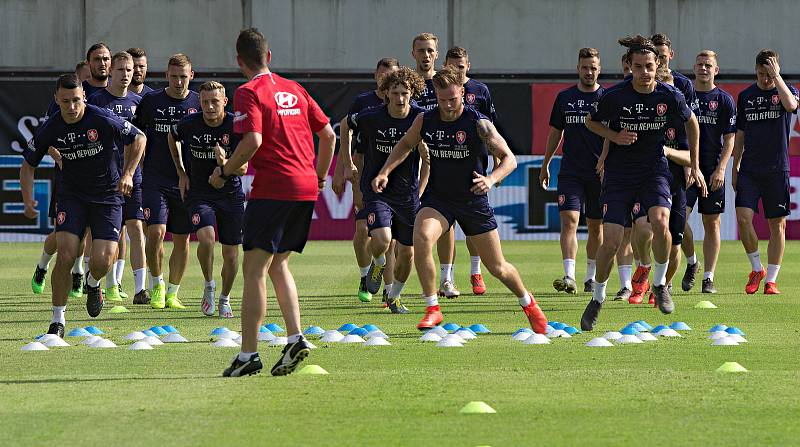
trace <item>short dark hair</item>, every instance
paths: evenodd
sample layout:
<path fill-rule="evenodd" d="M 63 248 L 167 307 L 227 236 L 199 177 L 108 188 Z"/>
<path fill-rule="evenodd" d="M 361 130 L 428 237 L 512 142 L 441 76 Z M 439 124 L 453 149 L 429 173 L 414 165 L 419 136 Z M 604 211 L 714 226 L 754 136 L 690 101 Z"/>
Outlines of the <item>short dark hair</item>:
<path fill-rule="evenodd" d="M 776 51 L 769 49 L 763 49 L 759 51 L 756 57 L 756 65 L 767 65 L 769 58 L 774 57 L 779 60 L 779 55 Z"/>
<path fill-rule="evenodd" d="M 267 66 L 267 56 L 269 49 L 268 42 L 264 35 L 256 28 L 252 27 L 247 29 L 242 30 L 237 38 L 236 47 L 237 54 L 248 67 L 252 69 L 259 69 Z"/>
<path fill-rule="evenodd" d="M 641 54 L 652 53 L 656 59 L 656 63 L 660 65 L 660 62 L 658 58 L 658 53 L 652 40 L 649 39 L 641 35 L 636 35 L 634 36 L 627 36 L 619 39 L 618 43 L 628 49 L 626 53 L 628 62 L 632 62 L 632 56 L 635 54 Z"/>
<path fill-rule="evenodd" d="M 453 59 L 468 58 L 468 53 L 463 47 L 455 46 L 447 50 L 445 60 L 449 59 Z"/>
<path fill-rule="evenodd" d="M 382 67 L 386 68 L 390 68 L 399 67 L 399 63 L 398 59 L 390 57 L 386 57 L 388 58 L 383 58 L 379 60 L 376 66 L 376 70 L 380 69 Z"/>
<path fill-rule="evenodd" d="M 144 49 L 142 48 L 133 47 L 126 50 L 126 52 L 132 56 L 134 58 L 146 57 L 146 53 Z"/>
<path fill-rule="evenodd" d="M 586 48 L 581 48 L 578 55 L 579 59 L 592 58 L 600 58 L 600 54 L 598 49 L 588 47 Z"/>
<path fill-rule="evenodd" d="M 75 71 L 76 73 L 83 68 L 83 67 L 88 66 L 88 62 L 84 60 L 78 62 L 75 67 Z"/>
<path fill-rule="evenodd" d="M 432 79 L 433 84 L 436 89 L 445 89 L 452 85 L 455 85 L 461 87 L 465 82 L 465 76 L 456 68 L 450 65 L 445 65 L 439 70 L 435 74 Z"/>
<path fill-rule="evenodd" d="M 62 88 L 68 89 L 83 88 L 76 74 L 74 73 L 68 73 L 60 75 L 57 81 L 57 90 Z"/>
<path fill-rule="evenodd" d="M 652 35 L 650 39 L 654 46 L 658 46 L 663 45 L 668 46 L 666 47 L 671 48 L 671 41 L 666 34 L 662 33 L 657 33 Z"/>
<path fill-rule="evenodd" d="M 86 54 L 86 60 L 89 61 L 90 59 L 90 55 L 95 51 L 99 49 L 104 48 L 109 52 L 110 55 L 111 51 L 107 44 L 103 42 L 98 42 L 89 47 Z"/>

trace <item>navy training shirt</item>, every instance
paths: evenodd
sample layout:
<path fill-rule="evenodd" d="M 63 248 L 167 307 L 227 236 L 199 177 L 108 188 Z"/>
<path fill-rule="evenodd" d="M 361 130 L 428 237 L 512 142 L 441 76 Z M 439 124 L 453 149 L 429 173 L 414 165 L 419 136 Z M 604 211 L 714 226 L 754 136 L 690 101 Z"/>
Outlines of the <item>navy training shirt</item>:
<path fill-rule="evenodd" d="M 86 105 L 83 117 L 78 122 L 71 124 L 66 123 L 60 113 L 51 117 L 41 127 L 29 142 L 28 148 L 22 155 L 31 166 L 38 166 L 51 145 L 61 153 L 63 166 L 57 191 L 59 198 L 66 197 L 79 199 L 88 203 L 107 204 L 122 204 L 123 198 L 117 190 L 117 184 L 123 167 L 120 162 L 124 158 L 117 154 L 124 151 L 124 146 L 132 143 L 140 131 L 129 122 L 124 121 L 93 105 Z"/>
<path fill-rule="evenodd" d="M 574 175 L 584 178 L 596 178 L 596 165 L 602 150 L 603 138 L 586 128 L 585 121 L 587 114 L 591 113 L 605 90 L 601 86 L 596 92 L 582 92 L 576 85 L 560 91 L 554 102 L 550 117 L 549 125 L 564 132 L 562 149 L 563 155 L 559 174 Z"/>
<path fill-rule="evenodd" d="M 674 87 L 678 89 L 683 94 L 688 106 L 693 112 L 697 112 L 697 96 L 692 81 L 684 75 L 674 70 L 670 70 L 673 77 L 673 81 Z"/>
<path fill-rule="evenodd" d="M 364 163 L 360 180 L 360 187 L 366 201 L 380 199 L 396 205 L 409 205 L 418 203 L 419 185 L 419 164 L 420 156 L 416 148 L 412 152 L 389 176 L 388 184 L 382 193 L 376 193 L 372 190 L 371 183 L 384 165 L 394 147 L 411 126 L 415 118 L 425 110 L 412 104 L 409 114 L 404 118 L 393 118 L 389 113 L 387 104 L 367 109 L 357 114 L 348 116 L 348 125 L 359 131 L 365 149 L 364 156 Z"/>
<path fill-rule="evenodd" d="M 477 131 L 477 124 L 480 119 L 489 119 L 470 106 L 464 106 L 463 112 L 459 118 L 452 122 L 442 121 L 438 107 L 424 113 L 421 135 L 428 148 L 430 159 L 430 175 L 424 194 L 434 194 L 438 200 L 450 202 L 471 201 L 480 197 L 486 198 L 486 195 L 477 195 L 470 191 L 473 185 L 473 171 L 486 176 L 489 151 Z"/>
<path fill-rule="evenodd" d="M 196 92 L 190 91 L 186 98 L 181 99 L 173 98 L 167 94 L 165 89 L 159 89 L 144 95 L 137 109 L 133 122 L 138 127 L 146 134 L 147 143 L 143 166 L 143 188 L 156 189 L 165 188 L 178 190 L 178 177 L 169 147 L 167 137 L 173 126 L 186 116 L 201 111 L 199 97 Z"/>
<path fill-rule="evenodd" d="M 720 161 L 724 134 L 736 133 L 736 106 L 731 95 L 718 87 L 707 92 L 697 91 L 698 107 L 695 111 L 700 129 L 700 135 L 699 154 L 701 171 L 706 175 L 711 175 L 717 168 Z"/>
<path fill-rule="evenodd" d="M 488 88 L 485 84 L 470 78 L 464 85 L 464 104 L 473 107 L 479 112 L 490 119 L 491 122 L 496 122 L 497 117 L 494 105 Z"/>
<path fill-rule="evenodd" d="M 741 162 L 740 171 L 752 174 L 768 173 L 789 171 L 788 156 L 788 145 L 791 121 L 791 117 L 796 111 L 787 112 L 780 100 L 777 89 L 763 90 L 755 83 L 739 94 L 737 104 L 736 127 L 745 133 L 743 156 Z M 798 90 L 793 86 L 787 85 L 794 97 L 798 99 Z"/>
<path fill-rule="evenodd" d="M 672 86 L 658 81 L 654 91 L 650 93 L 640 93 L 635 90 L 630 79 L 622 85 L 606 91 L 600 98 L 596 110 L 590 115 L 593 121 L 607 122 L 611 129 L 618 132 L 623 128 L 637 133 L 637 141 L 627 146 L 620 146 L 612 141 L 609 142 L 609 152 L 605 165 L 606 178 L 613 177 L 615 182 L 624 183 L 637 183 L 642 177 L 651 175 L 655 172 L 667 173 L 667 164 L 663 149 L 667 124 L 671 118 L 678 118 L 684 123 L 691 118 L 692 112 L 686 102 L 682 93 Z"/>
<path fill-rule="evenodd" d="M 233 134 L 233 114 L 227 112 L 221 125 L 214 127 L 209 126 L 203 118 L 203 112 L 198 112 L 187 116 L 173 126 L 171 131 L 175 142 L 182 142 L 181 153 L 185 155 L 183 159 L 185 168 L 190 178 L 189 197 L 224 198 L 231 196 L 239 196 L 243 200 L 243 192 L 240 176 L 231 176 L 222 188 L 217 189 L 207 182 L 209 177 L 217 166 L 215 154 L 215 147 L 218 143 L 226 153 L 226 158 L 230 157 L 239 141 L 238 137 Z"/>
<path fill-rule="evenodd" d="M 425 83 L 425 88 L 423 91 L 422 96 L 417 99 L 417 102 L 420 107 L 427 111 L 431 110 L 437 107 L 438 103 L 435 90 L 432 79 L 428 79 L 424 81 Z"/>
<path fill-rule="evenodd" d="M 349 122 L 349 117 L 362 111 L 368 108 L 378 106 L 384 103 L 384 102 L 373 90 L 357 95 L 353 103 L 348 111 L 348 124 Z M 360 138 L 358 131 L 350 127 L 353 132 L 351 140 L 351 153 L 363 153 L 364 151 L 363 143 Z"/>
<path fill-rule="evenodd" d="M 128 90 L 126 97 L 118 97 L 114 95 L 105 88 L 96 92 L 88 99 L 88 103 L 107 110 L 126 121 L 132 121 L 134 115 L 137 107 L 141 100 L 140 96 Z M 142 180 L 141 167 L 141 163 L 139 163 L 136 168 L 133 179 L 135 185 L 140 185 Z M 121 165 L 125 160 L 120 160 Z M 124 155 L 120 151 L 120 156 Z"/>

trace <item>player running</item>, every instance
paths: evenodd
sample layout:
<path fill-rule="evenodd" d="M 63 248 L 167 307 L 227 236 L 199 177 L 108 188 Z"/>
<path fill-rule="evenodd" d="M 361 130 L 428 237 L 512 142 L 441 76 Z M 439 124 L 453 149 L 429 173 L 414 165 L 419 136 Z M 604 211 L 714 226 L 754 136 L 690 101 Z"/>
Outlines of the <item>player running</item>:
<path fill-rule="evenodd" d="M 209 178 L 216 167 L 224 165 L 239 140 L 233 133 L 233 114 L 224 112 L 227 101 L 224 85 L 211 80 L 200 86 L 199 93 L 202 112 L 188 115 L 173 127 L 168 139 L 173 160 L 178 173 L 181 196 L 190 209 L 193 229 L 198 239 L 197 255 L 205 281 L 201 310 L 206 316 L 213 316 L 216 308 L 215 298 L 216 288 L 213 271 L 214 264 L 215 224 L 222 249 L 222 286 L 219 297 L 219 318 L 233 318 L 233 313 L 230 304 L 229 297 L 238 269 L 238 251 L 242 240 L 241 231 L 244 212 L 244 194 L 240 178 L 247 170 L 247 162 L 228 179 L 210 183 Z M 184 155 L 188 158 L 185 166 L 183 159 Z"/>
<path fill-rule="evenodd" d="M 366 278 L 366 287 L 369 293 L 377 293 L 387 266 L 387 257 L 392 241 L 396 241 L 397 253 L 393 283 L 390 288 L 387 303 L 392 313 L 409 313 L 400 300 L 400 295 L 411 272 L 413 253 L 413 228 L 415 215 L 419 204 L 420 193 L 427 181 L 429 169 L 426 158 L 420 156 L 419 151 L 414 151 L 392 174 L 386 186 L 379 193 L 372 190 L 372 181 L 383 167 L 393 148 L 423 110 L 413 103 L 412 97 L 419 96 L 424 88 L 424 81 L 416 72 L 405 66 L 382 77 L 380 87 L 388 103 L 348 116 L 346 127 L 359 133 L 363 147 L 363 167 L 360 177 L 370 238 L 369 247 L 372 258 Z M 348 158 L 344 166 L 351 166 L 352 162 Z M 353 172 L 346 172 L 344 176 L 351 177 Z"/>
<path fill-rule="evenodd" d="M 130 90 L 139 95 L 142 96 L 154 90 L 150 87 L 144 84 L 147 73 L 147 58 L 145 50 L 141 48 L 132 47 L 125 51 L 132 56 L 134 69 L 130 87 Z"/>
<path fill-rule="evenodd" d="M 587 253 L 587 270 L 584 279 L 584 292 L 592 292 L 596 266 L 596 251 L 602 241 L 602 215 L 600 207 L 600 181 L 596 168 L 604 140 L 585 126 L 585 117 L 598 101 L 604 90 L 597 82 L 601 69 L 598 49 L 582 47 L 579 51 L 577 69 L 579 77 L 577 85 L 561 91 L 554 102 L 550 119 L 550 129 L 547 140 L 547 146 L 539 178 L 540 185 L 546 190 L 549 186 L 550 178 L 549 165 L 563 137 L 563 155 L 558 176 L 558 198 L 561 227 L 560 240 L 564 270 L 564 277 L 553 281 L 555 290 L 574 294 L 578 292 L 575 277 L 575 261 L 578 247 L 577 229 L 581 212 L 585 214 L 588 226 Z"/>
<path fill-rule="evenodd" d="M 85 95 L 76 75 L 68 74 L 59 77 L 54 98 L 62 111 L 46 121 L 29 143 L 20 172 L 20 184 L 27 218 L 35 218 L 37 214 L 33 192 L 34 170 L 52 147 L 59 152 L 62 171 L 57 200 L 56 236 L 58 248 L 52 283 L 53 316 L 48 332 L 63 337 L 65 326 L 64 315 L 70 283 L 70 269 L 78 255 L 79 245 L 87 227 L 91 229 L 94 239 L 90 267 L 87 277 L 87 311 L 90 317 L 97 317 L 103 308 L 103 295 L 98 283 L 111 266 L 121 228 L 123 195 L 129 195 L 133 186 L 133 175 L 145 145 L 145 136 L 129 122 L 120 120 L 102 109 L 84 103 Z M 124 157 L 119 157 L 117 153 L 124 150 Z"/>
<path fill-rule="evenodd" d="M 142 185 L 144 216 L 147 227 L 146 252 L 151 284 L 150 304 L 153 309 L 174 308 L 185 309 L 177 296 L 181 280 L 187 267 L 189 252 L 189 238 L 192 228 L 188 208 L 182 199 L 179 188 L 178 179 L 168 142 L 168 136 L 172 127 L 184 117 L 197 112 L 200 108 L 198 93 L 189 90 L 189 83 L 194 75 L 190 59 L 184 54 L 178 53 L 169 59 L 167 70 L 168 87 L 146 94 L 142 99 L 133 122 L 144 131 L 148 137 L 144 160 Z M 167 231 L 172 232 L 173 248 L 169 261 L 169 282 L 165 287 L 162 271 L 162 265 L 164 253 L 163 242 Z M 136 302 L 133 304 L 146 304 L 146 302 Z"/>
<path fill-rule="evenodd" d="M 703 255 L 704 271 L 701 289 L 703 293 L 716 293 L 714 282 L 714 273 L 720 249 L 720 214 L 724 212 L 725 202 L 725 172 L 732 153 L 736 129 L 736 107 L 732 96 L 715 85 L 714 80 L 719 71 L 716 52 L 709 50 L 704 50 L 696 56 L 694 68 L 695 78 L 694 85 L 698 101 L 697 115 L 700 127 L 700 167 L 708 187 L 708 197 L 698 197 L 698 188 L 692 184 L 687 190 L 687 220 L 696 202 L 702 218 L 704 228 Z M 695 259 L 694 240 L 691 228 L 687 223 L 685 228 L 682 247 L 688 259 Z M 691 290 L 694 269 L 687 265 L 686 273 L 682 282 L 682 288 L 686 291 Z"/>
<path fill-rule="evenodd" d="M 352 188 L 353 200 L 356 209 L 355 218 L 355 231 L 353 239 L 353 246 L 361 279 L 359 284 L 358 295 L 359 301 L 368 302 L 372 300 L 372 294 L 367 291 L 366 284 L 367 273 L 370 267 L 371 255 L 368 247 L 370 235 L 367 226 L 367 214 L 364 207 L 362 192 L 358 177 L 363 167 L 364 142 L 360 141 L 359 135 L 347 126 L 347 120 L 350 115 L 356 114 L 368 108 L 383 105 L 385 97 L 379 86 L 383 76 L 398 69 L 400 64 L 396 58 L 384 58 L 378 61 L 374 77 L 376 84 L 376 89 L 357 95 L 346 116 L 341 120 L 339 129 L 340 139 L 340 147 L 332 187 L 334 192 L 341 195 L 345 190 L 345 184 L 347 180 L 344 174 L 345 168 L 349 165 L 356 173 L 356 177 L 352 181 Z M 384 300 L 385 302 L 393 280 L 393 266 L 394 257 L 393 250 L 389 249 L 387 256 L 386 285 L 384 289 Z M 351 147 L 349 162 L 345 151 Z"/>
<path fill-rule="evenodd" d="M 788 143 L 792 115 L 798 111 L 798 91 L 793 86 L 787 85 L 780 74 L 779 55 L 775 50 L 764 49 L 757 54 L 755 66 L 757 81 L 739 94 L 737 103 L 736 132 L 734 147 L 734 159 L 732 183 L 736 194 L 735 202 L 739 235 L 752 268 L 745 290 L 748 295 L 758 291 L 761 281 L 765 279 L 764 294 L 780 294 L 776 284 L 784 252 L 786 219 L 791 210 L 788 153 Z M 763 269 L 758 248 L 758 238 L 751 221 L 761 198 L 763 215 L 768 219 L 770 234 L 767 272 Z"/>
<path fill-rule="evenodd" d="M 141 168 L 137 165 L 133 180 L 133 188 L 130 195 L 124 197 L 123 214 L 123 226 L 118 244 L 119 251 L 113 266 L 106 276 L 105 297 L 111 301 L 121 301 L 128 298 L 122 290 L 121 282 L 124 269 L 127 243 L 126 232 L 131 241 L 131 263 L 134 273 L 134 301 L 150 301 L 145 288 L 145 244 L 142 223 L 144 218 L 142 206 L 141 177 Z M 133 71 L 133 59 L 127 52 L 119 52 L 112 57 L 111 68 L 112 77 L 108 87 L 95 93 L 88 99 L 88 103 L 108 110 L 117 116 L 127 121 L 131 121 L 142 98 L 128 90 Z"/>
<path fill-rule="evenodd" d="M 697 142 L 699 137 L 697 121 L 682 95 L 674 87 L 655 81 L 658 64 L 657 52 L 650 40 L 642 36 L 621 38 L 620 44 L 627 47 L 633 75 L 632 79 L 604 93 L 595 109 L 586 118 L 587 128 L 610 141 L 608 157 L 605 161 L 601 199 L 603 204 L 603 241 L 597 253 L 597 279 L 592 296 L 581 318 L 582 330 L 592 330 L 604 301 L 607 282 L 613 263 L 613 259 L 621 244 L 624 226 L 631 218 L 635 203 L 646 209 L 654 232 L 653 248 L 655 256 L 654 294 L 659 308 L 663 313 L 671 313 L 675 308 L 665 281 L 671 241 L 668 228 L 671 200 L 669 183 L 671 178 L 664 153 L 663 146 L 666 124 L 679 118 L 684 124 L 689 142 L 692 166 L 690 177 L 700 185 L 705 196 L 705 186 L 699 167 Z"/>
<path fill-rule="evenodd" d="M 507 144 L 491 122 L 473 108 L 464 106 L 464 76 L 456 69 L 446 65 L 433 78 L 439 106 L 416 117 L 411 127 L 395 146 L 381 171 L 372 182 L 373 190 L 379 192 L 386 188 L 390 175 L 408 156 L 419 143 L 424 141 L 427 146 L 430 159 L 430 175 L 414 225 L 415 265 L 427 306 L 425 315 L 416 327 L 421 330 L 430 329 L 442 322 L 443 316 L 439 306 L 436 285 L 435 266 L 432 253 L 434 243 L 457 221 L 468 238 L 472 239 L 487 269 L 516 295 L 533 329 L 538 333 L 545 333 L 547 320 L 533 297 L 525 287 L 516 268 L 503 258 L 497 226 L 487 195 L 490 189 L 516 168 L 516 160 Z M 488 156 L 489 150 L 501 160 L 499 167 L 487 175 Z"/>
<path fill-rule="evenodd" d="M 298 293 L 288 262 L 291 251 L 301 252 L 305 246 L 316 200 L 325 183 L 334 151 L 335 135 L 325 114 L 301 85 L 271 72 L 268 66 L 271 56 L 266 39 L 256 28 L 249 28 L 240 33 L 236 43 L 237 63 L 248 81 L 237 89 L 234 98 L 234 132 L 242 137 L 233 154 L 221 168 L 216 168 L 210 179 L 226 178 L 232 175 L 251 159 L 256 172 L 244 217 L 243 242 L 242 346 L 241 351 L 223 372 L 223 376 L 239 376 L 259 373 L 263 366 L 257 350 L 258 334 L 266 309 L 266 273 L 270 276 L 286 326 L 288 342 L 271 371 L 273 375 L 289 375 L 311 350 L 301 333 Z M 315 167 L 314 133 L 320 138 Z"/>

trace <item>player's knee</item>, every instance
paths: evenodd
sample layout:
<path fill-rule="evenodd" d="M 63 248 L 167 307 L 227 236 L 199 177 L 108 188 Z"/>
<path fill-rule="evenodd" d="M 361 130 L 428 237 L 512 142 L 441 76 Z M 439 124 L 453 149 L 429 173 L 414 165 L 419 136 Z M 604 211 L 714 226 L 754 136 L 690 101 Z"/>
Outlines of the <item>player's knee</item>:
<path fill-rule="evenodd" d="M 718 214 L 713 215 L 703 215 L 703 224 L 705 229 L 715 229 L 719 228 L 720 224 L 720 219 Z M 689 226 L 687 220 L 687 227 Z"/>
<path fill-rule="evenodd" d="M 774 218 L 768 220 L 770 231 L 773 233 L 784 233 L 786 226 L 786 218 Z"/>
<path fill-rule="evenodd" d="M 506 276 L 510 273 L 511 269 L 511 265 L 507 262 L 503 261 L 486 263 L 484 259 L 484 264 L 486 268 L 492 276 L 500 278 Z"/>
<path fill-rule="evenodd" d="M 166 233 L 166 227 L 162 225 L 150 225 L 148 228 L 148 232 L 147 237 L 157 242 L 163 241 Z"/>
<path fill-rule="evenodd" d="M 737 225 L 740 227 L 747 227 L 751 225 L 752 223 L 752 215 L 745 213 L 741 212 L 737 212 Z"/>

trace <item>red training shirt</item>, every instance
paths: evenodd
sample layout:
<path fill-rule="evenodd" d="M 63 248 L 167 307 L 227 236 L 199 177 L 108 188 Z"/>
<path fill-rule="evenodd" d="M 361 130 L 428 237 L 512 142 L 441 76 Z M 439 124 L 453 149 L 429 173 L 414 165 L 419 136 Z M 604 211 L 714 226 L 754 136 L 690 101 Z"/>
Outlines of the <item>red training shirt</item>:
<path fill-rule="evenodd" d="M 270 72 L 256 76 L 236 90 L 234 97 L 234 133 L 242 135 L 252 131 L 262 134 L 262 143 L 249 162 L 256 172 L 249 198 L 294 201 L 315 201 L 318 196 L 318 180 L 315 167 L 315 151 L 313 135 L 321 130 L 329 123 L 329 119 L 301 85 Z"/>

